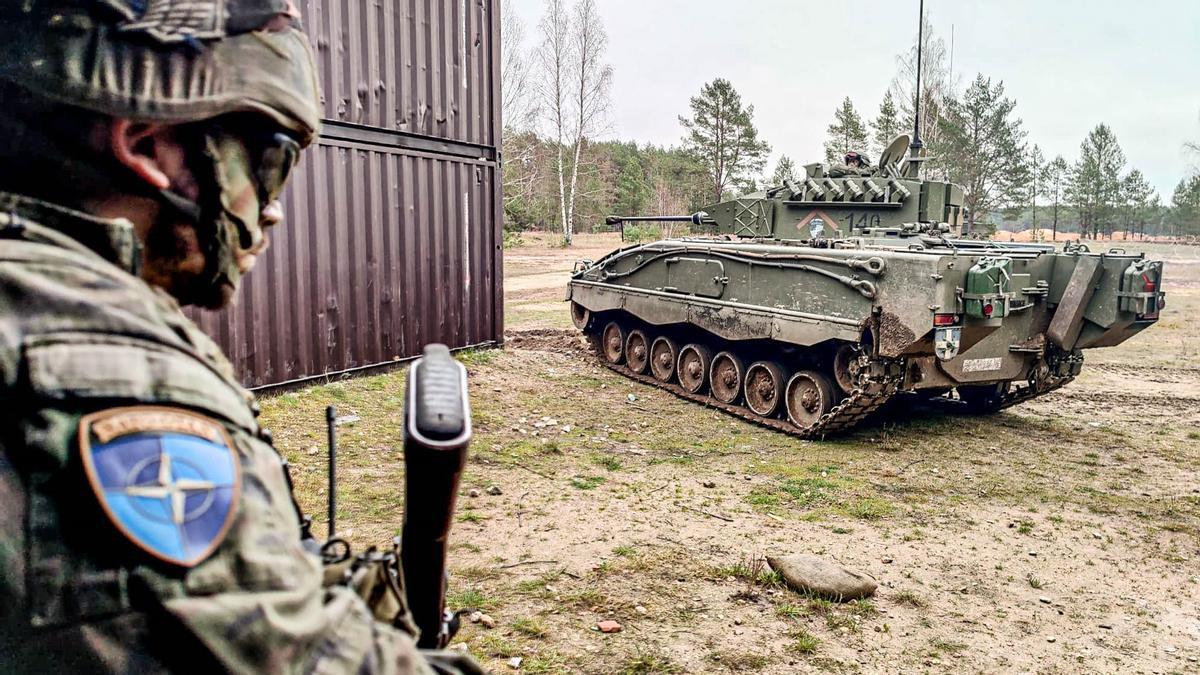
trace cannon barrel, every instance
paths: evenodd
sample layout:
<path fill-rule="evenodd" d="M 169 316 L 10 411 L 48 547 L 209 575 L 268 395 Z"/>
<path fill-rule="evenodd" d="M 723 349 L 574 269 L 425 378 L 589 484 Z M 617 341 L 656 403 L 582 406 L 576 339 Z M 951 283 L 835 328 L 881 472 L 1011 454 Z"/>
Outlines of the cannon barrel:
<path fill-rule="evenodd" d="M 626 217 L 609 215 L 604 219 L 607 225 L 616 225 L 627 222 L 688 222 L 697 225 L 713 223 L 706 212 L 701 211 L 689 216 L 636 216 Z"/>

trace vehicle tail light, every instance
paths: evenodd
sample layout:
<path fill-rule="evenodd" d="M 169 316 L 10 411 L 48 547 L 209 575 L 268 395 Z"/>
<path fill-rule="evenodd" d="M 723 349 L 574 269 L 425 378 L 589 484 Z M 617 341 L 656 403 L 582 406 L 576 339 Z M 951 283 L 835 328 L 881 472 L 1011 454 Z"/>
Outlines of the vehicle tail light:
<path fill-rule="evenodd" d="M 994 312 L 994 307 L 992 303 L 987 303 L 983 306 L 982 310 L 985 317 L 991 317 Z"/>
<path fill-rule="evenodd" d="M 941 327 L 957 325 L 959 322 L 959 317 L 955 314 L 934 314 L 934 327 Z"/>

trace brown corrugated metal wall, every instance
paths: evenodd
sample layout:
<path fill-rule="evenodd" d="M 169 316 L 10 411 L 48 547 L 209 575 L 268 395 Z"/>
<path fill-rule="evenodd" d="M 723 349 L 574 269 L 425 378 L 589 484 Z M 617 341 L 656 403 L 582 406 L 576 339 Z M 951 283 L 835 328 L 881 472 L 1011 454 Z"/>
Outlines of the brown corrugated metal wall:
<path fill-rule="evenodd" d="M 273 245 L 243 286 L 236 308 L 197 316 L 202 326 L 221 343 L 248 386 L 260 387 L 366 368 L 417 355 L 424 343 L 438 341 L 457 347 L 498 342 L 502 339 L 502 198 L 498 148 L 500 141 L 499 0 L 303 0 L 305 25 L 316 50 L 324 94 L 325 123 L 320 141 L 307 154 L 284 198 L 288 221 L 273 233 Z"/>

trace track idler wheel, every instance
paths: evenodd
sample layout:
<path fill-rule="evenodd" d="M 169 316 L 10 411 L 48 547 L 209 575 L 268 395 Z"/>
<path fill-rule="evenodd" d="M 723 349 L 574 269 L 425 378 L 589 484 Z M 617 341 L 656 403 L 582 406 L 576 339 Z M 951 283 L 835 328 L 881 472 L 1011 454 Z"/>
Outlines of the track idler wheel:
<path fill-rule="evenodd" d="M 635 373 L 644 374 L 649 364 L 650 345 L 646 335 L 642 330 L 631 330 L 626 338 L 624 348 L 627 366 Z"/>
<path fill-rule="evenodd" d="M 964 385 L 957 388 L 958 397 L 966 404 L 969 411 L 974 414 L 987 415 L 996 413 L 1003 407 L 1004 397 L 1011 385 L 1007 382 L 1002 383 L 985 385 Z"/>
<path fill-rule="evenodd" d="M 789 420 L 800 429 L 809 429 L 818 423 L 823 416 L 831 411 L 835 404 L 834 400 L 833 385 L 828 377 L 816 371 L 806 370 L 795 374 L 786 385 L 786 407 Z"/>
<path fill-rule="evenodd" d="M 575 302 L 571 302 L 571 316 L 573 324 L 580 330 L 586 330 L 591 322 L 592 315 L 590 310 Z"/>
<path fill-rule="evenodd" d="M 762 417 L 771 417 L 780 407 L 784 392 L 785 378 L 782 370 L 779 365 L 768 361 L 759 361 L 751 365 L 747 371 L 744 390 L 746 403 L 751 410 Z"/>
<path fill-rule="evenodd" d="M 605 360 L 610 363 L 619 365 L 623 362 L 625 355 L 624 349 L 625 337 L 625 330 L 615 321 L 607 324 L 602 333 L 601 338 L 601 346 L 602 354 Z"/>
<path fill-rule="evenodd" d="M 713 353 L 711 349 L 703 345 L 693 343 L 687 345 L 681 350 L 677 366 L 677 375 L 680 385 L 688 392 L 694 394 L 700 393 L 708 381 L 708 374 L 712 361 Z"/>
<path fill-rule="evenodd" d="M 725 404 L 733 404 L 739 396 L 745 370 L 742 360 L 730 352 L 724 351 L 719 353 L 713 358 L 710 370 L 710 385 L 713 397 Z"/>
<path fill-rule="evenodd" d="M 675 374 L 675 365 L 679 352 L 677 344 L 673 339 L 665 336 L 660 336 L 653 341 L 650 351 L 650 366 L 653 376 L 661 382 L 671 382 Z"/>

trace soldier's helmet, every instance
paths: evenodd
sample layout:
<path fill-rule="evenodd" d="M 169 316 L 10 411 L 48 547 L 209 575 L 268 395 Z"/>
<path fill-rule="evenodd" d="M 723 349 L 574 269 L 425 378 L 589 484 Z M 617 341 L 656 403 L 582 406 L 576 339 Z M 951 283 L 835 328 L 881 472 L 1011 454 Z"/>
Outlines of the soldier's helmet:
<path fill-rule="evenodd" d="M 0 18 L 0 78 L 45 98 L 116 117 L 148 122 L 181 123 L 201 121 L 233 113 L 262 113 L 277 123 L 306 146 L 318 132 L 320 118 L 318 84 L 311 48 L 299 26 L 292 0 L 3 0 Z"/>

